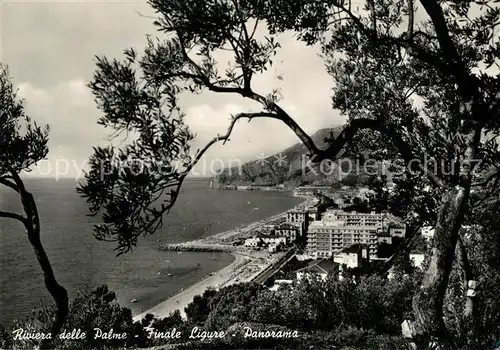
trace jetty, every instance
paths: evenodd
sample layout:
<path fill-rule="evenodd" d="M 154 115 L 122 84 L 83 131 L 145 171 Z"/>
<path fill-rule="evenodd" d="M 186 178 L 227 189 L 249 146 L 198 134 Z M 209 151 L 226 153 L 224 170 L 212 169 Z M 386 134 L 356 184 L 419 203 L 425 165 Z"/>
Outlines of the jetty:
<path fill-rule="evenodd" d="M 213 243 L 206 243 L 193 241 L 193 242 L 180 243 L 174 244 L 165 244 L 160 246 L 160 250 L 165 251 L 170 251 L 203 252 L 226 252 L 228 253 L 237 251 L 236 247 L 229 245 Z"/>

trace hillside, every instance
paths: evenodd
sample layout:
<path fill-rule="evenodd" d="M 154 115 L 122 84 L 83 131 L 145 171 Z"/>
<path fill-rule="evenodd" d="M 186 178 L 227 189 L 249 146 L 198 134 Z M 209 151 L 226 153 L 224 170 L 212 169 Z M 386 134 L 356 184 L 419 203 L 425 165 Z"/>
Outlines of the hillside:
<path fill-rule="evenodd" d="M 216 182 L 219 186 L 229 185 L 270 184 L 268 185 L 289 184 L 320 184 L 333 183 L 338 181 L 338 177 L 335 173 L 333 176 L 317 175 L 313 173 L 304 171 L 307 167 L 307 149 L 303 144 L 299 142 L 284 150 L 268 157 L 263 160 L 252 161 L 244 164 L 240 170 L 236 167 L 224 170 L 224 172 L 217 177 Z M 316 145 L 320 148 L 324 148 L 328 145 L 324 140 L 332 133 L 335 137 L 341 132 L 344 126 L 343 125 L 330 128 L 320 129 L 311 136 Z M 342 162 L 342 157 L 337 163 Z"/>

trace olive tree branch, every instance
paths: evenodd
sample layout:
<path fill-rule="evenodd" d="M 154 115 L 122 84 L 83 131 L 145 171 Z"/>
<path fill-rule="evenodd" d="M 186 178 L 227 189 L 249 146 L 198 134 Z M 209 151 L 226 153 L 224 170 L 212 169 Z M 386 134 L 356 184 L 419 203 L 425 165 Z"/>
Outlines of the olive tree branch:
<path fill-rule="evenodd" d="M 19 214 L 10 212 L 0 211 L 0 217 L 14 219 L 19 221 L 25 225 L 26 223 L 26 218 L 23 216 Z"/>

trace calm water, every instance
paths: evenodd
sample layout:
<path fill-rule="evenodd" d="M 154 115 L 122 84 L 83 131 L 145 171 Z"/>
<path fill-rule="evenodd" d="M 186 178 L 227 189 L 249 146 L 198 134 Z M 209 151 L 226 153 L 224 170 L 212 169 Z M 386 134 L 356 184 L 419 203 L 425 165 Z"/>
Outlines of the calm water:
<path fill-rule="evenodd" d="M 113 244 L 96 241 L 92 235 L 92 224 L 96 219 L 86 216 L 87 208 L 85 201 L 79 197 L 75 190 L 76 183 L 71 180 L 26 180 L 26 187 L 33 193 L 38 204 L 42 227 L 42 239 L 59 282 L 66 287 L 71 297 L 87 286 L 95 286 L 104 283 L 117 292 L 119 302 L 136 312 L 148 309 L 184 288 L 197 282 L 204 276 L 231 263 L 233 259 L 232 255 L 220 253 L 189 253 L 163 252 L 156 249 L 161 243 L 186 241 L 213 234 L 255 221 L 283 211 L 299 203 L 302 199 L 291 197 L 289 193 L 220 191 L 207 190 L 208 180 L 189 180 L 185 185 L 174 208 L 164 220 L 164 226 L 162 230 L 139 241 L 138 247 L 130 254 L 116 258 Z M 51 301 L 50 296 L 43 286 L 43 279 L 33 252 L 21 225 L 14 220 L 1 218 L 0 223 L 0 324 L 9 327 L 14 319 L 22 319 L 41 301 Z M 18 198 L 10 191 L 2 188 L 0 192 L 0 208 L 8 211 L 19 207 Z M 132 298 L 138 299 L 138 303 L 129 303 Z"/>

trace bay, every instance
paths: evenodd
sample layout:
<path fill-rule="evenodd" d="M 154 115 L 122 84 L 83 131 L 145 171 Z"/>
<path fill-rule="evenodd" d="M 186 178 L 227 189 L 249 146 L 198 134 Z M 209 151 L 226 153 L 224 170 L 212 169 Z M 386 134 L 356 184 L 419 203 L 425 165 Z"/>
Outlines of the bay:
<path fill-rule="evenodd" d="M 301 202 L 301 198 L 293 198 L 289 192 L 262 192 L 216 191 L 208 189 L 209 179 L 191 179 L 187 180 L 172 211 L 165 217 L 163 228 L 154 234 L 140 240 L 133 252 L 116 258 L 114 243 L 99 242 L 92 235 L 92 225 L 98 219 L 87 216 L 87 204 L 74 190 L 77 184 L 74 180 L 26 179 L 26 187 L 34 195 L 40 213 L 42 241 L 51 261 L 58 281 L 67 288 L 71 298 L 75 297 L 78 291 L 105 283 L 117 293 L 118 300 L 122 306 L 130 307 L 134 313 L 148 309 L 198 281 L 211 272 L 222 269 L 233 261 L 233 255 L 222 253 L 163 252 L 157 249 L 161 244 L 187 241 L 207 236 L 253 222 L 284 211 Z M 13 220 L 0 218 L 0 324 L 8 328 L 15 319 L 22 319 L 41 302 L 51 302 L 50 296 L 44 287 L 42 274 L 21 224 Z M 0 192 L 0 210 L 15 210 L 20 208 L 19 200 L 11 190 L 2 188 Z M 131 299 L 138 299 L 132 304 Z"/>

